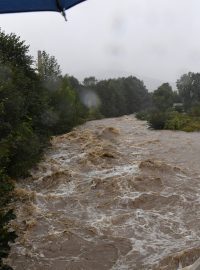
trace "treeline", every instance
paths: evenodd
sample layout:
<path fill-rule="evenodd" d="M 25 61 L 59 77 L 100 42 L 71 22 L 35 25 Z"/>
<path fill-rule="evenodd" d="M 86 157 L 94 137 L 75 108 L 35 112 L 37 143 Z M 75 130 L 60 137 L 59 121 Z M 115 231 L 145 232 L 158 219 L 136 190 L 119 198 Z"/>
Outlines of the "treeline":
<path fill-rule="evenodd" d="M 150 96 L 143 82 L 135 77 L 131 76 L 126 78 L 110 79 L 106 80 L 98 81 L 93 77 L 86 78 L 83 83 L 81 90 L 83 93 L 89 91 L 90 91 L 91 95 L 97 94 L 96 95 L 99 102 L 96 107 L 94 106 L 95 111 L 96 109 L 97 116 L 108 117 L 115 117 L 134 113 L 144 109 L 149 106 L 150 106 L 151 100 Z M 88 99 L 90 96 L 88 94 Z"/>
<path fill-rule="evenodd" d="M 152 99 L 151 106 L 140 112 L 136 115 L 140 119 L 147 120 L 150 126 L 155 129 L 161 129 L 180 130 L 189 132 L 194 131 L 200 131 L 200 73 L 195 73 L 189 72 L 188 74 L 184 74 L 177 82 L 177 87 L 178 91 L 173 91 L 171 87 L 168 83 L 163 84 L 156 90 L 152 93 L 151 97 Z"/>

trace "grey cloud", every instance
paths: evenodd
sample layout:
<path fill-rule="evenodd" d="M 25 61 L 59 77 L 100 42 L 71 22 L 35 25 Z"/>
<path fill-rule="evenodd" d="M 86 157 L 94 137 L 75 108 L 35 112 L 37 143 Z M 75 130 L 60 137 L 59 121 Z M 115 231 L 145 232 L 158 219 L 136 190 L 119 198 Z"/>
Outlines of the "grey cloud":
<path fill-rule="evenodd" d="M 200 39 L 199 35 L 200 23 L 199 13 L 200 9 L 200 0 L 128 0 L 124 1 L 118 0 L 89 0 L 67 11 L 68 22 L 66 24 L 61 15 L 54 13 L 41 13 L 9 15 L 0 15 L 0 22 L 1 28 L 8 32 L 14 32 L 21 36 L 30 45 L 30 51 L 32 55 L 36 56 L 38 49 L 45 50 L 57 58 L 64 73 L 72 74 L 82 80 L 84 76 L 95 75 L 98 77 L 107 77 L 111 74 L 117 77 L 126 74 L 138 75 L 141 78 L 149 77 L 159 81 L 164 81 L 175 82 L 182 73 L 188 71 L 200 71 Z"/>

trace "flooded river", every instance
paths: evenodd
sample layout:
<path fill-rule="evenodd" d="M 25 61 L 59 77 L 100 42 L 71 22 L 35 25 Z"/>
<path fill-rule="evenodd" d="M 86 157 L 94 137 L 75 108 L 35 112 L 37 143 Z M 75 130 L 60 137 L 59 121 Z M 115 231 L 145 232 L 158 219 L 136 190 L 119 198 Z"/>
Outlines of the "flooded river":
<path fill-rule="evenodd" d="M 200 255 L 200 133 L 192 133 L 165 131 L 153 131 L 147 128 L 146 122 L 138 121 L 133 115 L 116 118 L 91 121 L 75 129 L 70 133 L 53 138 L 51 147 L 45 155 L 44 160 L 31 173 L 31 177 L 19 182 L 16 193 L 19 199 L 16 205 L 17 220 L 11 225 L 17 230 L 19 237 L 13 247 L 8 261 L 15 270 L 146 270 L 170 270 L 179 269 L 193 263 Z"/>

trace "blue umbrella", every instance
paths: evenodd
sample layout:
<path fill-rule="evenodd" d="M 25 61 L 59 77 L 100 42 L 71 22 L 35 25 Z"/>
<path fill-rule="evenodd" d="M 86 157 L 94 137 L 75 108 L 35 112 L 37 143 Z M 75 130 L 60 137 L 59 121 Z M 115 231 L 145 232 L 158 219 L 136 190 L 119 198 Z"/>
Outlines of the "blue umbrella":
<path fill-rule="evenodd" d="M 0 13 L 12 13 L 25 12 L 46 11 L 54 11 L 61 12 L 65 18 L 65 10 L 66 10 L 86 0 L 0 0 Z"/>

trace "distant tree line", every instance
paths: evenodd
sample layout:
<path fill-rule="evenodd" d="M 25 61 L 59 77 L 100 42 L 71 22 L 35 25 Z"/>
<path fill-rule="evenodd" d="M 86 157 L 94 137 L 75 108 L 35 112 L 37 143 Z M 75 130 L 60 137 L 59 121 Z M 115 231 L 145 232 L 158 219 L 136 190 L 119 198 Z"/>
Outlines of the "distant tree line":
<path fill-rule="evenodd" d="M 100 101 L 99 105 L 96 109 L 101 117 L 114 117 L 121 116 L 127 114 L 131 114 L 140 111 L 149 106 L 150 101 L 150 97 L 146 88 L 143 82 L 135 77 L 131 76 L 126 78 L 110 79 L 106 80 L 98 81 L 93 77 L 86 78 L 83 82 L 82 91 L 87 90 L 87 89 L 91 91 L 96 94 Z"/>

